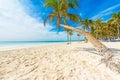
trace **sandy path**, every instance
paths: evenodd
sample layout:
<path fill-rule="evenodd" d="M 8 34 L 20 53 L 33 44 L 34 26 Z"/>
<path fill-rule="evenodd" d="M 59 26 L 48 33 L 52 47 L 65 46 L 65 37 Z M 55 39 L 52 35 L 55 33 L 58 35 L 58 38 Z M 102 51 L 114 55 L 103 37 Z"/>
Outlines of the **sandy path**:
<path fill-rule="evenodd" d="M 62 44 L 54 45 L 44 46 L 29 48 L 20 49 L 5 51 L 1 51 L 0 54 L 0 80 L 118 80 L 120 79 L 120 75 L 109 70 L 109 68 L 106 68 L 104 64 L 100 64 L 99 66 L 99 62 L 102 57 L 98 55 L 96 55 L 97 53 L 93 48 L 93 47 L 90 43 L 76 42 L 70 45 Z M 116 42 L 112 43 L 104 43 L 116 53 L 120 53 L 120 44 L 119 42 Z"/>

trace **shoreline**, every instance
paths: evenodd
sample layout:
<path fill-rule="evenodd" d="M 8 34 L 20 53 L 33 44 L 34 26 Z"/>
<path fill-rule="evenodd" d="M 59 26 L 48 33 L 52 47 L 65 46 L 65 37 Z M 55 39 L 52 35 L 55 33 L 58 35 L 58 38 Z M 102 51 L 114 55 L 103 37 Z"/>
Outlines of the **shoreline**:
<path fill-rule="evenodd" d="M 7 46 L 0 46 L 0 51 L 6 51 L 11 50 L 22 49 L 26 48 L 39 47 L 45 46 L 56 45 L 63 44 L 67 44 L 67 42 L 59 42 L 61 43 L 56 43 L 42 44 L 34 44 L 22 45 L 18 45 L 14 46 L 16 45 L 9 46 L 11 45 Z M 120 49 L 116 46 L 119 45 L 120 45 L 120 42 L 102 42 L 104 44 L 109 48 L 113 48 L 111 47 L 113 46 L 114 49 L 114 47 Z M 84 41 L 79 41 L 81 42 L 77 41 L 75 42 L 70 42 L 73 43 L 84 43 Z M 118 44 L 116 45 L 109 46 L 109 43 L 111 44 L 115 44 L 113 43 Z M 88 41 L 88 43 L 89 43 L 89 42 Z"/>
<path fill-rule="evenodd" d="M 53 45 L 66 44 L 68 42 L 63 42 L 59 43 L 55 43 L 45 44 L 35 44 L 23 45 L 18 45 L 14 46 L 16 45 L 10 46 L 11 45 L 7 46 L 0 46 L 0 51 L 6 51 L 10 50 L 21 49 L 28 48 L 37 47 L 46 46 Z"/>
<path fill-rule="evenodd" d="M 98 55 L 96 55 L 97 53 L 91 44 L 92 43 L 77 42 L 73 42 L 73 43 L 69 45 L 65 44 L 58 44 L 33 47 L 20 49 L 10 50 L 4 51 L 0 51 L 0 79 L 3 80 L 28 80 L 26 79 L 35 80 L 59 80 L 63 79 L 68 80 L 109 80 L 119 80 L 120 78 L 120 74 L 118 74 L 112 71 L 107 67 L 106 68 L 105 64 L 100 64 L 100 61 L 102 57 Z M 120 43 L 116 43 L 116 42 L 114 43 L 104 43 L 106 46 L 113 50 L 113 52 L 118 53 L 120 53 Z"/>

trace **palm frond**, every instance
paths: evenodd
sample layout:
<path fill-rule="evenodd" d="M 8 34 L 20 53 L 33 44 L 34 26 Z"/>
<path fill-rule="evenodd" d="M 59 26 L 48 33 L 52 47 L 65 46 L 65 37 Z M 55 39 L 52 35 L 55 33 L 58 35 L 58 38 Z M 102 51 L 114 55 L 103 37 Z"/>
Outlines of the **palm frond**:
<path fill-rule="evenodd" d="M 68 3 L 69 7 L 75 9 L 79 7 L 79 1 L 77 0 L 68 0 Z"/>
<path fill-rule="evenodd" d="M 45 0 L 45 5 L 44 3 L 45 7 L 51 7 L 52 8 L 56 11 L 58 11 L 58 0 Z"/>
<path fill-rule="evenodd" d="M 52 22 L 54 18 L 55 16 L 56 18 L 56 13 L 52 13 L 50 14 L 45 18 L 44 23 L 44 27 L 46 24 L 46 22 L 49 18 L 51 23 Z"/>
<path fill-rule="evenodd" d="M 75 14 L 68 13 L 67 15 L 67 19 L 68 18 L 72 21 L 76 23 L 77 22 L 81 22 L 82 21 L 80 16 Z"/>

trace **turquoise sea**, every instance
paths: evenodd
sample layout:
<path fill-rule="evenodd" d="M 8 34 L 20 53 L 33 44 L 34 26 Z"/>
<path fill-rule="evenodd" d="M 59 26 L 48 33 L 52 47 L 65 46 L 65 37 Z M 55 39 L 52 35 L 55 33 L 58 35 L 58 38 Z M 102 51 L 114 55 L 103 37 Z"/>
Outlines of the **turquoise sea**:
<path fill-rule="evenodd" d="M 4 47 L 15 46 L 23 46 L 36 45 L 42 45 L 55 44 L 65 43 L 65 41 L 0 41 L 0 47 Z"/>

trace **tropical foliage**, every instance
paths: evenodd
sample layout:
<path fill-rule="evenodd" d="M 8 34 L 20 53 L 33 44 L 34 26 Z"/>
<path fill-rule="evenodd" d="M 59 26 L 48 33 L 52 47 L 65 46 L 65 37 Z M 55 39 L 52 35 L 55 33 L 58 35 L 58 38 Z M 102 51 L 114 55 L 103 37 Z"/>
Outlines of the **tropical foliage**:
<path fill-rule="evenodd" d="M 70 44 L 71 42 L 71 38 L 73 34 L 73 31 L 71 30 L 68 32 L 70 36 Z"/>
<path fill-rule="evenodd" d="M 71 8 L 76 9 L 79 5 L 77 1 L 78 0 L 45 0 L 45 7 L 49 7 L 53 8 L 53 12 L 48 15 L 45 19 L 44 22 L 44 26 L 49 18 L 50 22 L 56 21 L 56 25 L 57 25 L 59 29 L 61 23 L 62 24 L 69 25 L 68 22 L 68 20 L 72 20 L 71 21 L 76 23 L 81 22 L 81 24 L 84 30 L 88 32 L 92 35 L 97 39 L 102 40 L 106 40 L 110 41 L 110 40 L 118 38 L 119 40 L 120 38 L 120 11 L 117 13 L 112 14 L 112 18 L 109 20 L 105 22 L 103 22 L 101 18 L 100 18 L 96 20 L 92 20 L 88 18 L 87 18 L 83 20 L 81 19 L 79 15 L 71 13 L 68 12 L 68 9 Z M 71 31 L 65 28 L 65 30 L 67 33 L 67 39 L 69 42 L 69 31 Z M 86 37 L 85 40 L 87 40 Z"/>
<path fill-rule="evenodd" d="M 75 31 L 84 35 L 88 41 L 90 41 L 98 52 L 103 56 L 103 59 L 100 60 L 103 61 L 106 65 L 107 66 L 112 69 L 120 73 L 120 66 L 119 68 L 120 64 L 119 65 L 120 61 L 120 57 L 116 57 L 115 54 L 113 56 L 113 52 L 110 50 L 103 44 L 99 41 L 96 39 L 102 39 L 111 38 L 109 39 L 116 37 L 116 33 L 118 38 L 119 38 L 120 32 L 119 33 L 120 29 L 120 12 L 119 12 L 114 15 L 113 13 L 113 18 L 110 20 L 106 22 L 102 22 L 101 19 L 98 19 L 94 21 L 92 20 L 86 19 L 85 21 L 81 21 L 80 17 L 78 16 L 80 15 L 73 14 L 68 12 L 68 9 L 71 8 L 76 8 L 77 5 L 79 5 L 75 2 L 78 0 L 46 0 L 45 5 L 47 7 L 51 7 L 53 8 L 53 12 L 47 16 L 47 17 L 44 22 L 44 24 L 46 23 L 47 19 L 50 19 L 50 21 L 53 21 L 54 18 L 56 18 L 56 23 L 58 27 L 61 26 L 62 26 L 67 29 L 69 29 L 73 31 Z M 67 19 L 69 19 L 74 22 L 81 22 L 85 24 L 84 22 L 88 23 L 85 26 L 87 30 L 88 28 L 88 32 L 85 31 L 77 28 L 72 27 L 67 24 Z M 64 21 L 64 23 L 61 22 Z M 112 32 L 116 31 L 115 32 L 115 33 Z M 95 35 L 96 37 L 96 38 L 94 37 Z"/>
<path fill-rule="evenodd" d="M 120 10 L 118 13 L 114 13 L 112 14 L 112 18 L 109 20 L 105 22 L 101 21 L 103 20 L 99 18 L 100 19 L 94 20 L 89 20 L 87 17 L 84 21 L 83 19 L 82 27 L 95 37 L 97 39 L 102 40 L 106 40 L 111 41 L 112 39 L 116 39 L 116 38 L 120 39 Z"/>
<path fill-rule="evenodd" d="M 44 26 L 46 23 L 47 19 L 49 19 L 51 23 L 52 22 L 53 22 L 55 18 L 56 20 L 56 24 L 59 28 L 60 26 L 60 25 L 63 21 L 63 24 L 69 25 L 67 21 L 68 19 L 71 20 L 71 21 L 76 23 L 81 21 L 81 19 L 79 15 L 71 13 L 68 13 L 68 9 L 71 8 L 75 9 L 78 5 L 77 0 L 45 0 L 45 6 L 48 7 L 52 7 L 53 8 L 53 12 L 48 15 L 44 21 Z"/>
<path fill-rule="evenodd" d="M 77 33 L 78 39 L 79 41 L 80 39 L 81 34 L 79 33 Z"/>
<path fill-rule="evenodd" d="M 59 28 L 61 23 L 68 25 L 69 25 L 67 21 L 70 20 L 75 23 L 82 21 L 81 20 L 80 16 L 76 14 L 70 13 L 68 13 L 68 9 L 71 8 L 75 9 L 76 8 L 80 5 L 78 4 L 77 0 L 45 0 L 45 7 L 49 7 L 53 8 L 53 12 L 48 15 L 45 19 L 44 21 L 44 25 L 46 25 L 46 22 L 49 18 L 50 22 L 53 22 L 55 19 L 57 27 Z M 67 33 L 67 38 L 68 44 L 71 39 L 71 33 L 70 35 L 71 31 L 68 29 L 64 28 Z"/>

